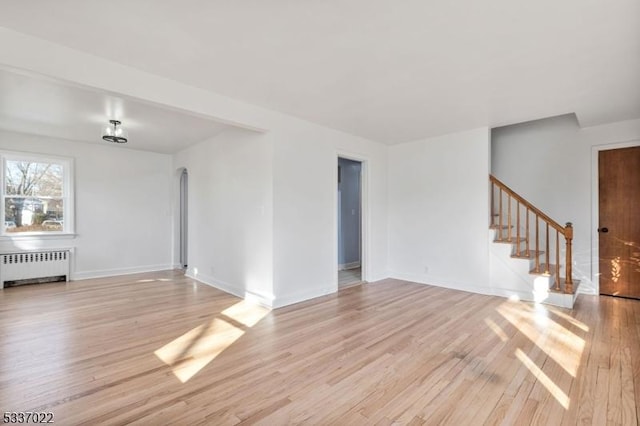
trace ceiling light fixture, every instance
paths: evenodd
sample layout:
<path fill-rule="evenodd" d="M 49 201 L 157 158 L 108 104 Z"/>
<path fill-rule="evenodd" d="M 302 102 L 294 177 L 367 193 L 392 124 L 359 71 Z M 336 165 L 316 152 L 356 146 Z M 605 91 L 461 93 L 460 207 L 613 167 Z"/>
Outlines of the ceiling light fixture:
<path fill-rule="evenodd" d="M 126 130 L 121 126 L 121 122 L 117 120 L 109 120 L 110 125 L 108 125 L 104 128 L 103 133 L 102 139 L 109 142 L 118 143 L 125 143 L 128 141 L 127 134 Z"/>

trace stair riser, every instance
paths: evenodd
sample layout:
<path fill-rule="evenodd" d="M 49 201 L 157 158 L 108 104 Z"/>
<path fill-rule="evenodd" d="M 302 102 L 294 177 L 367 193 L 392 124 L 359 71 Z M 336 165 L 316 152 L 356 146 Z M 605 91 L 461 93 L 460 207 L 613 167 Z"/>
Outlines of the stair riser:
<path fill-rule="evenodd" d="M 556 275 L 552 274 L 548 276 L 529 274 L 535 267 L 535 258 L 515 258 L 511 257 L 515 252 L 515 244 L 499 243 L 494 242 L 497 235 L 496 230 L 492 230 L 489 234 L 491 244 L 492 284 L 496 293 L 507 297 L 516 296 L 520 299 L 543 303 L 572 309 L 576 294 L 566 294 L 553 291 Z M 540 265 L 544 264 L 545 258 L 544 253 L 539 254 Z M 561 267 L 561 278 L 564 271 Z M 573 287 L 577 290 L 577 285 Z"/>

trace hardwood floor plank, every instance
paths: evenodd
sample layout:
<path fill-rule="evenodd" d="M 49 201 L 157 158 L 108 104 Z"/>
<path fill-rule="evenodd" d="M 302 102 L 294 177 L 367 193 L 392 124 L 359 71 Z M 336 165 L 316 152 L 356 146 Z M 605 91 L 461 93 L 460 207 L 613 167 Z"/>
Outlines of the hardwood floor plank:
<path fill-rule="evenodd" d="M 607 419 L 608 407 L 609 376 L 609 368 L 598 367 L 597 381 L 596 386 L 596 393 L 594 407 L 595 405 L 592 423 L 596 424 L 606 424 Z"/>
<path fill-rule="evenodd" d="M 178 270 L 65 283 L 18 287 L 0 290 L 0 407 L 7 411 L 53 411 L 59 424 L 267 424 L 456 424 L 638 424 L 640 404 L 640 301 L 581 295 L 573 311 L 393 280 L 351 287 L 330 295 L 270 312 L 183 276 Z"/>

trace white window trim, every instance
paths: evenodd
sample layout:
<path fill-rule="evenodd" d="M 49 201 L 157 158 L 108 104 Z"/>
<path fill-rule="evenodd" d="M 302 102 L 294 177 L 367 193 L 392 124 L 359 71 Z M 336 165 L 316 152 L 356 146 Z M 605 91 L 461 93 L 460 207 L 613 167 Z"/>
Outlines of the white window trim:
<path fill-rule="evenodd" d="M 74 159 L 69 157 L 64 157 L 53 155 L 28 153 L 13 151 L 0 151 L 0 195 L 2 199 L 0 203 L 0 240 L 31 240 L 54 239 L 67 239 L 75 237 L 75 220 Z M 4 224 L 5 220 L 5 169 L 7 160 L 29 161 L 62 164 L 63 168 L 63 187 L 64 223 L 62 231 L 37 232 L 25 232 L 17 234 L 10 233 L 6 233 Z"/>

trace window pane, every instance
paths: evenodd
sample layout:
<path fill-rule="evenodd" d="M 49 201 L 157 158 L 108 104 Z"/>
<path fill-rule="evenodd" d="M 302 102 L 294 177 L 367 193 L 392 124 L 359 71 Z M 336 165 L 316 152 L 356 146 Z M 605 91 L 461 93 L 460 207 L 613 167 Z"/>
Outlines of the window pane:
<path fill-rule="evenodd" d="M 10 233 L 29 232 L 58 232 L 63 231 L 64 225 L 64 211 L 63 200 L 59 198 L 19 197 L 7 197 L 5 200 L 5 230 Z"/>
<path fill-rule="evenodd" d="M 31 196 L 40 197 L 63 197 L 63 167 L 61 164 L 37 162 L 8 160 L 6 163 L 5 175 L 6 189 L 5 195 Z"/>

